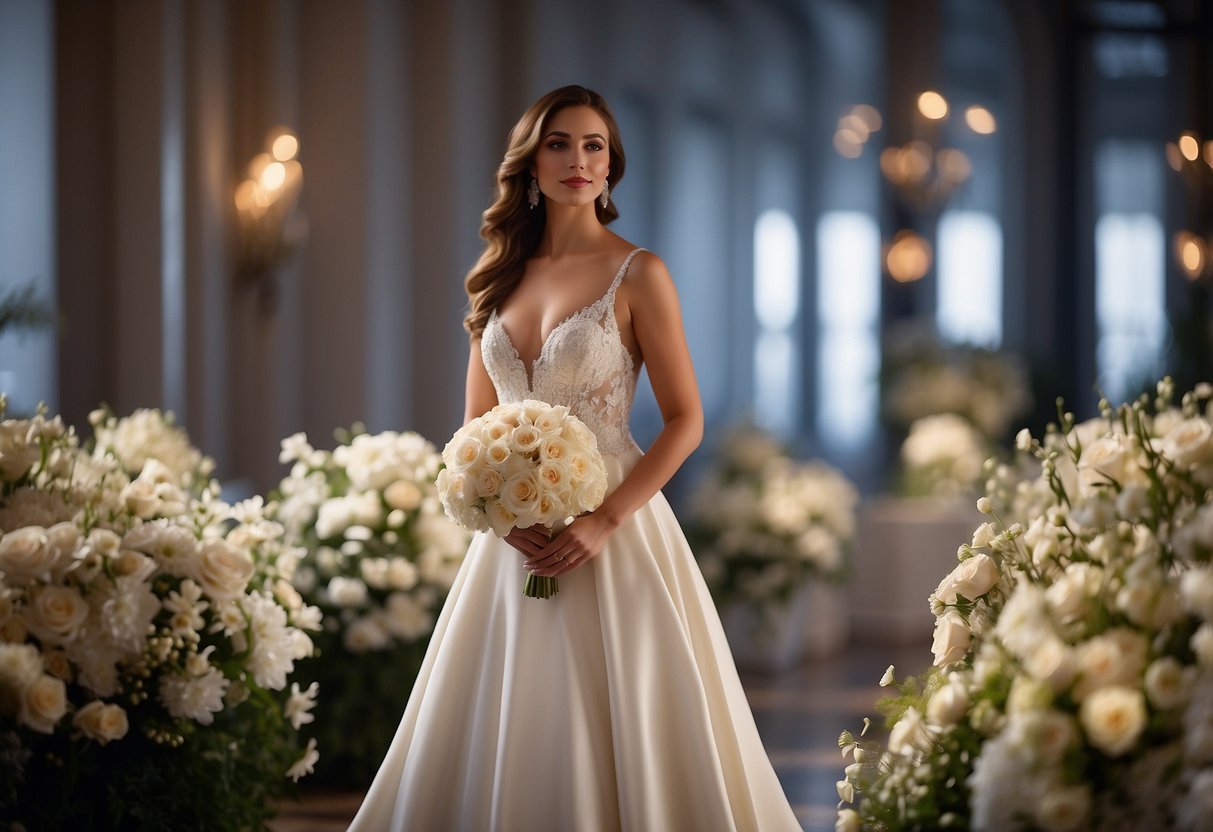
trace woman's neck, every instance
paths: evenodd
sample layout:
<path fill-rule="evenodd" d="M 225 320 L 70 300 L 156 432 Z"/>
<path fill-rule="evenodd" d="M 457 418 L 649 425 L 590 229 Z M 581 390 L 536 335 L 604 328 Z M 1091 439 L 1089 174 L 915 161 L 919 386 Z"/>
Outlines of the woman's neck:
<path fill-rule="evenodd" d="M 557 259 L 564 255 L 584 253 L 598 249 L 609 233 L 596 216 L 593 204 L 573 207 L 556 204 L 549 201 L 545 227 L 535 255 Z"/>

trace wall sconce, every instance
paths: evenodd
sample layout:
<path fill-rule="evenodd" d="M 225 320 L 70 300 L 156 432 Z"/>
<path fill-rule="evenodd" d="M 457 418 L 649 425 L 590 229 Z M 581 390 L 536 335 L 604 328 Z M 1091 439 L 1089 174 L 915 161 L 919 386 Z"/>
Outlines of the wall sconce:
<path fill-rule="evenodd" d="M 913 132 L 915 137 L 904 145 L 884 147 L 879 158 L 881 173 L 893 188 L 899 202 L 916 226 L 926 226 L 937 220 L 947 203 L 971 176 L 972 165 L 967 155 L 959 149 L 942 145 L 939 136 L 952 108 L 939 92 L 928 90 L 917 96 L 917 112 Z M 902 228 L 884 250 L 885 269 L 898 282 L 912 282 L 925 276 L 930 268 L 933 256 L 930 244 L 915 230 Z M 834 137 L 834 147 L 845 159 L 859 158 L 872 134 L 882 129 L 882 120 L 878 111 L 869 105 L 856 105 L 839 119 Z M 970 131 L 980 135 L 990 135 L 998 129 L 992 112 L 980 105 L 972 105 L 965 110 L 964 121 Z"/>
<path fill-rule="evenodd" d="M 1198 225 L 1209 225 L 1213 212 L 1213 140 L 1202 142 L 1193 131 L 1186 131 L 1177 140 L 1166 145 L 1166 154 L 1169 165 L 1182 175 L 1188 186 L 1194 215 Z M 1213 236 L 1206 238 L 1188 228 L 1176 233 L 1173 243 L 1175 256 L 1185 276 L 1193 282 L 1206 277 L 1213 281 Z"/>
<path fill-rule="evenodd" d="M 277 127 L 268 134 L 265 151 L 257 154 L 248 165 L 247 176 L 236 188 L 235 198 L 240 234 L 238 277 L 241 283 L 258 287 L 264 301 L 272 300 L 274 289 L 273 274 L 305 240 L 307 228 L 306 219 L 295 214 L 303 183 L 302 166 L 297 159 L 300 147 L 298 138 L 287 128 Z"/>

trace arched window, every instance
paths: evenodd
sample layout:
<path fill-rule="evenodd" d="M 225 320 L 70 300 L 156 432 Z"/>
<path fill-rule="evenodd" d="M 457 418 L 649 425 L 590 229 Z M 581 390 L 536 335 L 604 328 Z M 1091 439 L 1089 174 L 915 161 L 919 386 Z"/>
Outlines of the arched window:
<path fill-rule="evenodd" d="M 799 357 L 792 328 L 799 314 L 800 300 L 800 237 L 795 222 L 785 210 L 771 209 L 761 214 L 754 226 L 754 308 L 759 327 L 754 350 L 754 407 L 756 423 L 769 430 L 787 436 L 795 432 L 800 389 Z"/>
<path fill-rule="evenodd" d="M 938 229 L 938 287 L 936 317 L 940 334 L 950 341 L 997 348 L 1002 340 L 1003 277 L 1002 272 L 1002 229 L 996 218 L 988 213 L 977 211 L 948 211 L 941 217 Z"/>

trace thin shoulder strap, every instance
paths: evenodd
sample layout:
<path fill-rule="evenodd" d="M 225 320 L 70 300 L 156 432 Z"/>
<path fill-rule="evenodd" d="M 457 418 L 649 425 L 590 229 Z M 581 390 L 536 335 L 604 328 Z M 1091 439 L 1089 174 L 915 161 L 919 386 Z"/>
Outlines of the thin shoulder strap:
<path fill-rule="evenodd" d="M 639 253 L 646 250 L 642 247 L 637 247 L 630 252 L 621 265 L 609 289 L 606 297 L 613 301 L 616 291 L 623 278 L 626 274 L 634 257 Z"/>

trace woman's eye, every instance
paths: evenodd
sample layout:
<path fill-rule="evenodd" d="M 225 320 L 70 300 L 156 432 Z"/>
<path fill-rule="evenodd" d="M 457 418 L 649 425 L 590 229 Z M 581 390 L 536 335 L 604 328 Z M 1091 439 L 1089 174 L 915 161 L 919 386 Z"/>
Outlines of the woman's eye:
<path fill-rule="evenodd" d="M 592 142 L 587 145 L 587 149 L 595 151 L 598 151 L 602 149 L 601 145 L 595 142 Z"/>
<path fill-rule="evenodd" d="M 553 150 L 563 150 L 566 146 L 563 141 L 554 141 L 549 143 L 548 147 Z"/>

